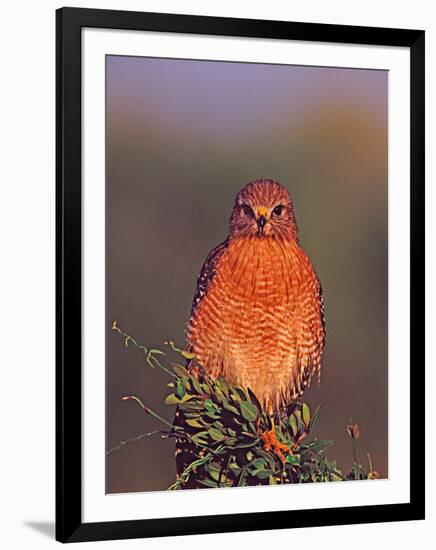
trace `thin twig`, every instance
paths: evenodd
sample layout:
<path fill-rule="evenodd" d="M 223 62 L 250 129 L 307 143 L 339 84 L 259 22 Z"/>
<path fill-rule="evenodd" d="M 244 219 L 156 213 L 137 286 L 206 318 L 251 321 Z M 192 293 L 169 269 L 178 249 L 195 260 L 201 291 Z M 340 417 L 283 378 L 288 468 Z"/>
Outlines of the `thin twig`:
<path fill-rule="evenodd" d="M 106 456 L 107 456 L 116 451 L 121 449 L 128 444 L 136 442 L 144 438 L 146 438 L 159 433 L 166 433 L 159 430 L 154 430 L 154 431 L 143 433 L 133 438 L 127 440 L 121 441 L 118 445 L 113 447 L 106 452 Z"/>
<path fill-rule="evenodd" d="M 137 402 L 144 410 L 144 411 L 171 428 L 173 428 L 173 424 L 172 424 L 148 407 L 143 404 L 141 400 L 138 397 L 130 395 L 129 396 L 125 396 L 121 399 L 125 401 L 128 400 L 133 400 Z"/>
<path fill-rule="evenodd" d="M 117 331 L 124 339 L 124 344 L 127 348 L 130 342 L 137 348 L 142 350 L 146 357 L 146 361 L 148 365 L 154 368 L 153 362 L 162 370 L 171 376 L 175 378 L 175 374 L 164 366 L 156 357 L 156 355 L 166 355 L 163 351 L 156 349 L 150 349 L 143 345 L 138 343 L 136 339 L 119 328 L 115 319 L 112 325 L 112 330 Z"/>

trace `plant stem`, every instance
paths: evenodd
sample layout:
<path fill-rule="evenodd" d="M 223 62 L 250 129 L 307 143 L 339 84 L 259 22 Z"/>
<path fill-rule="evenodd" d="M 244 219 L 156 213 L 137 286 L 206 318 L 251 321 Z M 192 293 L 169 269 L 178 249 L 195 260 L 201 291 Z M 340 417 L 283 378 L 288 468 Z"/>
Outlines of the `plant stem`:
<path fill-rule="evenodd" d="M 127 440 L 121 441 L 118 445 L 113 447 L 106 452 L 106 456 L 107 456 L 116 451 L 131 443 L 133 443 L 142 439 L 160 433 L 164 433 L 160 430 L 154 430 L 154 431 L 143 433 L 139 435 L 138 436 Z"/>
<path fill-rule="evenodd" d="M 170 376 L 175 377 L 175 374 L 164 366 L 160 362 L 156 357 L 156 355 L 165 355 L 165 353 L 160 350 L 154 349 L 149 349 L 145 346 L 137 342 L 136 339 L 119 328 L 116 321 L 113 320 L 112 329 L 120 334 L 124 339 L 124 343 L 127 348 L 130 341 L 136 348 L 143 350 L 143 351 L 146 356 L 146 361 L 153 369 L 154 367 L 153 363 Z"/>
<path fill-rule="evenodd" d="M 148 407 L 144 405 L 140 399 L 138 397 L 134 396 L 125 396 L 121 399 L 124 400 L 133 400 L 137 402 L 144 410 L 144 411 L 171 428 L 173 428 L 173 424 L 172 424 Z"/>
<path fill-rule="evenodd" d="M 354 479 L 359 481 L 360 477 L 360 470 L 358 465 L 357 456 L 356 440 L 355 439 L 353 427 L 353 421 L 351 417 L 350 416 L 349 422 L 350 420 L 350 428 L 351 426 L 350 435 L 352 443 L 353 461 L 353 465 Z"/>
<path fill-rule="evenodd" d="M 212 460 L 213 455 L 209 453 L 207 455 L 190 463 L 178 478 L 167 490 L 175 490 L 188 481 L 192 470 L 197 467 L 206 463 Z"/>

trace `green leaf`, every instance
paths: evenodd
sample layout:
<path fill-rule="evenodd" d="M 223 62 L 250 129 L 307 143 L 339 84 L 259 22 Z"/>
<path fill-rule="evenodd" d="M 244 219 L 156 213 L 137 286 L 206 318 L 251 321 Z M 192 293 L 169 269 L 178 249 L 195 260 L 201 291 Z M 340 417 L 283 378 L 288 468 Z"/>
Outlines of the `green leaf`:
<path fill-rule="evenodd" d="M 233 413 L 234 414 L 239 415 L 239 411 L 232 405 L 226 400 L 223 404 L 223 407 L 227 410 Z"/>
<path fill-rule="evenodd" d="M 203 427 L 201 423 L 198 420 L 194 419 L 187 419 L 186 422 L 186 424 L 192 427 L 197 428 L 201 428 Z"/>
<path fill-rule="evenodd" d="M 259 411 L 262 411 L 262 407 L 256 396 L 253 391 L 249 388 L 247 388 L 247 391 L 250 399 L 253 404 L 257 407 Z"/>
<path fill-rule="evenodd" d="M 195 354 L 191 352 L 189 352 L 185 350 L 181 350 L 181 352 L 180 352 L 183 357 L 189 360 L 190 360 L 195 358 Z"/>
<path fill-rule="evenodd" d="M 185 410 L 192 411 L 197 411 L 199 412 L 203 410 L 203 405 L 200 403 L 195 399 L 191 399 L 192 397 L 193 396 L 188 396 L 187 400 L 185 395 L 183 402 L 181 400 L 180 403 L 181 409 L 185 411 Z"/>
<path fill-rule="evenodd" d="M 217 386 L 215 386 L 215 388 L 214 395 L 217 401 L 225 406 L 225 403 L 228 403 L 228 400 L 224 392 Z"/>
<path fill-rule="evenodd" d="M 219 413 L 210 412 L 206 412 L 206 416 L 214 420 L 219 419 L 220 417 Z"/>
<path fill-rule="evenodd" d="M 217 380 L 216 385 L 219 386 L 220 386 L 220 388 L 225 394 L 228 399 L 229 396 L 230 386 L 226 379 L 221 375 L 220 375 Z"/>
<path fill-rule="evenodd" d="M 247 397 L 247 395 L 244 390 L 244 389 L 238 386 L 233 388 L 234 390 L 232 393 L 232 398 L 237 402 L 242 401 L 240 400 L 245 401 Z"/>
<path fill-rule="evenodd" d="M 247 401 L 241 401 L 240 406 L 242 415 L 247 421 L 252 422 L 256 420 L 258 416 L 258 411 L 256 406 L 251 403 Z"/>
<path fill-rule="evenodd" d="M 178 397 L 182 399 L 185 394 L 185 389 L 183 384 L 181 380 L 179 378 L 177 381 L 177 388 L 176 392 Z"/>
<path fill-rule="evenodd" d="M 206 410 L 210 412 L 215 413 L 219 411 L 219 407 L 213 403 L 210 399 L 206 399 L 204 403 L 204 406 Z"/>
<path fill-rule="evenodd" d="M 293 435 L 296 436 L 298 433 L 298 427 L 296 418 L 292 413 L 289 418 L 289 423 L 291 427 Z"/>
<path fill-rule="evenodd" d="M 334 443 L 331 440 L 321 439 L 320 440 L 316 440 L 310 443 L 307 447 L 301 454 L 301 456 L 305 455 L 309 452 L 310 452 L 318 454 L 322 452 Z"/>
<path fill-rule="evenodd" d="M 200 419 L 201 417 L 202 416 L 198 413 L 200 412 L 189 412 L 185 410 L 184 409 L 183 413 L 185 417 L 185 418 L 190 419 Z"/>
<path fill-rule="evenodd" d="M 303 403 L 302 408 L 302 414 L 303 422 L 306 427 L 308 427 L 310 422 L 310 412 L 309 408 L 306 403 Z"/>
<path fill-rule="evenodd" d="M 207 439 L 204 438 L 208 436 L 208 431 L 200 431 L 202 432 L 198 432 L 191 438 L 194 443 L 200 445 L 206 445 L 207 443 Z"/>
<path fill-rule="evenodd" d="M 215 480 L 217 482 L 220 476 L 222 468 L 220 464 L 214 463 L 209 463 L 209 464 L 205 466 L 206 471 L 207 471 L 211 478 Z"/>
<path fill-rule="evenodd" d="M 274 471 L 270 469 L 260 469 L 253 472 L 252 475 L 260 479 L 264 479 L 268 478 L 273 475 L 274 475 Z"/>
<path fill-rule="evenodd" d="M 253 447 L 258 443 L 259 439 L 251 439 L 233 438 L 229 438 L 229 440 L 226 440 L 225 443 L 231 445 L 227 442 L 231 439 L 236 439 L 236 440 L 235 444 L 230 448 L 237 448 L 241 449 L 245 448 L 249 448 Z"/>
<path fill-rule="evenodd" d="M 237 463 L 233 462 L 229 464 L 229 470 L 233 472 L 236 476 L 237 475 L 241 472 L 241 468 L 239 467 Z"/>
<path fill-rule="evenodd" d="M 210 428 L 208 431 L 209 435 L 216 441 L 222 441 L 225 437 L 220 430 L 219 430 L 215 428 Z"/>
<path fill-rule="evenodd" d="M 185 368 L 182 366 L 177 364 L 173 364 L 172 367 L 175 373 L 179 378 L 186 379 L 190 378 L 190 375 L 186 368 Z"/>
<path fill-rule="evenodd" d="M 300 456 L 298 455 L 287 455 L 286 458 L 286 463 L 292 465 L 292 466 L 299 465 L 300 463 Z"/>
<path fill-rule="evenodd" d="M 200 386 L 202 393 L 204 393 L 209 395 L 213 392 L 212 391 L 210 387 L 207 383 L 204 383 L 200 384 Z"/>
<path fill-rule="evenodd" d="M 186 403 L 188 401 L 195 400 L 196 398 L 195 396 L 187 394 L 186 394 L 181 398 L 180 402 L 182 403 Z"/>
<path fill-rule="evenodd" d="M 218 428 L 221 432 L 224 428 L 224 426 L 222 422 L 218 420 L 217 420 L 213 422 L 213 427 Z"/>
<path fill-rule="evenodd" d="M 255 450 L 256 454 L 265 460 L 272 469 L 274 469 L 276 465 L 276 461 L 274 457 L 269 453 L 260 448 L 256 448 Z"/>
<path fill-rule="evenodd" d="M 259 459 L 256 459 L 250 463 L 250 466 L 254 468 L 255 470 L 264 469 L 266 465 L 266 461 L 262 458 L 257 458 Z"/>
<path fill-rule="evenodd" d="M 269 485 L 277 485 L 277 482 L 274 476 L 272 475 L 270 475 L 269 478 Z"/>
<path fill-rule="evenodd" d="M 219 419 L 220 417 L 220 407 L 215 404 L 209 399 L 207 399 L 204 403 L 204 407 L 206 412 L 205 414 L 210 417 L 214 419 Z"/>
<path fill-rule="evenodd" d="M 203 392 L 201 385 L 195 377 L 193 376 L 190 381 L 191 383 L 192 388 L 194 389 L 197 394 L 202 394 Z"/>
<path fill-rule="evenodd" d="M 300 410 L 296 410 L 293 414 L 296 419 L 297 424 L 298 428 L 297 430 L 297 434 L 301 433 L 304 429 L 304 425 L 303 425 L 301 412 Z"/>
<path fill-rule="evenodd" d="M 180 401 L 175 394 L 170 394 L 165 398 L 164 403 L 168 405 L 175 405 L 179 404 Z"/>
<path fill-rule="evenodd" d="M 319 405 L 315 411 L 310 421 L 309 427 L 309 431 L 312 431 L 315 427 L 318 421 L 321 409 L 321 405 Z"/>

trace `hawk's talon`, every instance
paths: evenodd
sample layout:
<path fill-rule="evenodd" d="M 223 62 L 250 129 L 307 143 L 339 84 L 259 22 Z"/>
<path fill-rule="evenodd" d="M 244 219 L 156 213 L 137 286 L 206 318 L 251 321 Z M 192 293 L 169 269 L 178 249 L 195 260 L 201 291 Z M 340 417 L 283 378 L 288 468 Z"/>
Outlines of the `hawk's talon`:
<path fill-rule="evenodd" d="M 286 461 L 286 456 L 282 453 L 292 453 L 292 449 L 288 446 L 277 439 L 277 435 L 274 427 L 270 430 L 266 431 L 261 434 L 261 438 L 264 444 L 264 448 L 266 452 L 272 451 L 278 456 L 284 465 Z"/>

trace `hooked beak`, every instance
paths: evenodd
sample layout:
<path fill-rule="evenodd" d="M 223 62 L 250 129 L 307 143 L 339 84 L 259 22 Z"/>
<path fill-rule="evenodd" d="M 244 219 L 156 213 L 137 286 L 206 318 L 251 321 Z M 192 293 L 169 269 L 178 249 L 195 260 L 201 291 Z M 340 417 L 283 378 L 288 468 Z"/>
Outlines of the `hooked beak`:
<path fill-rule="evenodd" d="M 264 228 L 267 222 L 266 216 L 262 215 L 260 216 L 259 216 L 257 220 L 256 220 L 258 228 L 258 232 L 259 234 L 263 234 Z"/>

